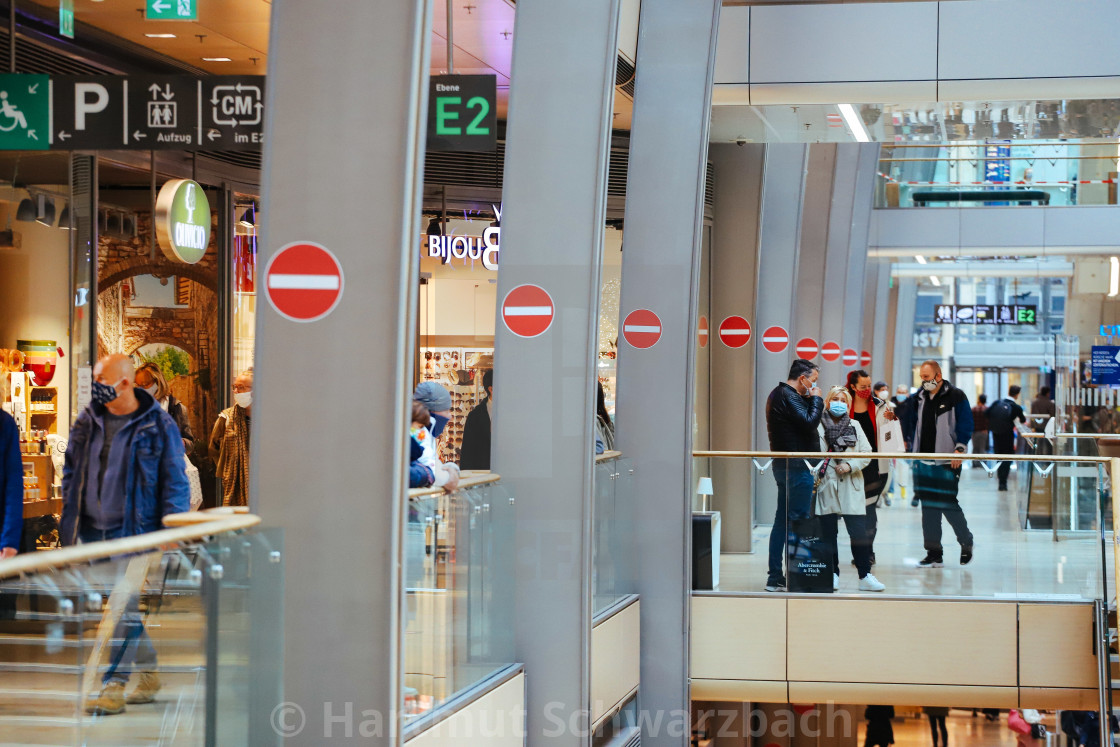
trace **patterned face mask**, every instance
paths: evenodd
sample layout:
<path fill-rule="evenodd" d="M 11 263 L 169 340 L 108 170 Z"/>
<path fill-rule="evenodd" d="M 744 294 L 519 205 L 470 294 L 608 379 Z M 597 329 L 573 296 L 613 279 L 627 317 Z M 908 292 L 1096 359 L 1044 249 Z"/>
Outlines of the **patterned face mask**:
<path fill-rule="evenodd" d="M 101 382 L 95 381 L 92 383 L 91 400 L 103 406 L 114 400 L 119 396 L 116 390 L 116 384 L 112 385 L 105 384 Z M 118 380 L 117 384 L 121 383 Z"/>

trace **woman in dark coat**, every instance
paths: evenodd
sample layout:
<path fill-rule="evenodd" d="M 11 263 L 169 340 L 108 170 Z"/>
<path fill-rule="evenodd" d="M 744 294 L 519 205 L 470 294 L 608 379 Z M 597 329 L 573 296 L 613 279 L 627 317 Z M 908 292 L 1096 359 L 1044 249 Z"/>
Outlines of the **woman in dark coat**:
<path fill-rule="evenodd" d="M 170 389 L 159 366 L 153 362 L 146 362 L 136 370 L 136 386 L 148 392 L 172 418 L 178 427 L 183 444 L 185 454 L 190 457 L 194 448 L 195 440 L 185 407 L 180 401 L 170 394 Z"/>
<path fill-rule="evenodd" d="M 870 705 L 865 709 L 864 716 L 868 723 L 867 725 L 866 738 L 864 747 L 888 747 L 894 743 L 893 727 L 891 721 L 895 715 L 894 706 Z"/>

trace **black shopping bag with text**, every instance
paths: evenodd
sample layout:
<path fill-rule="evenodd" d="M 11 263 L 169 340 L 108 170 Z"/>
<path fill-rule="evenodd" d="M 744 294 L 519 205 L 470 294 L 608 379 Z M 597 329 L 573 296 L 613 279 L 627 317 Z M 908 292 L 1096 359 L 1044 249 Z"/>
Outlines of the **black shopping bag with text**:
<path fill-rule="evenodd" d="M 804 519 L 790 521 L 787 548 L 788 590 L 792 592 L 813 593 L 833 593 L 833 563 L 831 546 L 823 537 L 821 522 L 818 516 L 811 516 Z"/>

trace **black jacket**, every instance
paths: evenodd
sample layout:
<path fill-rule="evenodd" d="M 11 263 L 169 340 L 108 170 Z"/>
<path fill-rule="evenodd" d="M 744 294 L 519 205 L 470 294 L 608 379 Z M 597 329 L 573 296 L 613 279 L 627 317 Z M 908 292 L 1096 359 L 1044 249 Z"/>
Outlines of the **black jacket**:
<path fill-rule="evenodd" d="M 766 418 L 770 447 L 771 451 L 817 452 L 821 450 L 818 428 L 823 412 L 823 399 L 818 396 L 808 397 L 800 395 L 797 391 L 783 381 L 769 395 L 766 405 Z"/>
<path fill-rule="evenodd" d="M 464 426 L 459 466 L 461 470 L 489 470 L 491 459 L 491 420 L 487 407 L 488 399 L 484 399 L 480 404 L 473 408 L 466 418 Z"/>
<path fill-rule="evenodd" d="M 894 744 L 893 727 L 891 721 L 895 716 L 894 706 L 870 705 L 865 708 L 864 718 L 868 721 L 866 739 L 867 744 Z"/>
<path fill-rule="evenodd" d="M 1012 434 L 1016 422 L 1025 422 L 1026 418 L 1022 407 L 1016 402 L 1009 398 L 1004 398 L 991 405 L 986 411 L 990 433 L 1007 437 Z"/>
<path fill-rule="evenodd" d="M 190 425 L 189 418 L 184 405 L 178 399 L 173 396 L 169 395 L 167 412 L 175 422 L 179 429 L 185 452 L 188 457 L 192 454 L 196 440 Z"/>

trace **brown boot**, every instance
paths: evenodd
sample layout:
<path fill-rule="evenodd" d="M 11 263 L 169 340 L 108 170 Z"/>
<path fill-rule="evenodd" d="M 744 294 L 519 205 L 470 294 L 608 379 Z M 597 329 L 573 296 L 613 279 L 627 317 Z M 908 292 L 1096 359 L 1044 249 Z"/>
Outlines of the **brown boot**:
<path fill-rule="evenodd" d="M 160 678 L 156 672 L 141 672 L 136 686 L 126 698 L 127 704 L 142 704 L 154 702 L 156 693 L 161 689 Z"/>
<path fill-rule="evenodd" d="M 112 681 L 105 685 L 100 693 L 95 697 L 88 699 L 85 706 L 85 710 L 88 714 L 99 715 L 115 715 L 121 713 L 125 710 L 125 683 Z"/>

